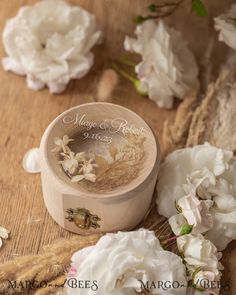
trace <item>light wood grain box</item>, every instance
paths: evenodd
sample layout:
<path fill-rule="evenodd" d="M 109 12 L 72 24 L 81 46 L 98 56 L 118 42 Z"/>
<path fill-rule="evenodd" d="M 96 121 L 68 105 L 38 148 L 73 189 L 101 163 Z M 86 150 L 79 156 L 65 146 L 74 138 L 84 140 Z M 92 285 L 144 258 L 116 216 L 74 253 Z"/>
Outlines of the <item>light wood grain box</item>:
<path fill-rule="evenodd" d="M 157 178 L 160 159 L 160 151 L 158 142 L 150 128 L 143 119 L 133 112 L 123 107 L 108 103 L 91 103 L 75 107 L 61 114 L 50 124 L 43 136 L 40 147 L 41 173 L 44 201 L 51 216 L 59 225 L 68 230 L 80 234 L 89 234 L 95 232 L 110 232 L 120 230 L 128 230 L 133 228 L 142 220 L 150 205 Z M 98 165 L 97 170 L 101 169 L 101 163 L 108 163 L 104 173 L 100 178 L 104 177 L 103 183 L 94 183 L 84 180 L 78 183 L 73 183 L 58 162 L 58 155 L 52 152 L 55 147 L 54 139 L 58 137 L 62 138 L 65 134 L 78 140 L 70 143 L 70 148 L 75 152 L 84 152 L 88 155 L 96 155 L 95 161 Z M 119 153 L 126 159 L 125 151 L 132 156 L 119 167 Z M 114 164 L 115 173 L 109 166 Z"/>

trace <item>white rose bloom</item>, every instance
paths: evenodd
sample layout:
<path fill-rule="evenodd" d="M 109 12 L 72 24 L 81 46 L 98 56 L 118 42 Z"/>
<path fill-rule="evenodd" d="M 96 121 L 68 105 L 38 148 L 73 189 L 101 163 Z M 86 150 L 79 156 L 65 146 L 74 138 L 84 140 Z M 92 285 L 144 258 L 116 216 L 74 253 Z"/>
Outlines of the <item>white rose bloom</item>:
<path fill-rule="evenodd" d="M 193 283 L 198 290 L 200 290 L 200 291 L 202 295 L 210 295 L 215 294 L 213 295 L 218 295 L 220 290 L 220 275 L 216 276 L 215 277 L 215 273 L 211 271 L 199 271 L 194 275 L 193 282 Z M 204 292 L 203 294 L 203 290 L 205 290 Z M 195 295 L 197 294 L 195 293 L 194 293 Z"/>
<path fill-rule="evenodd" d="M 232 166 L 225 173 L 225 179 L 220 179 L 217 184 L 217 186 L 213 192 L 217 195 L 213 198 L 215 205 L 212 207 L 211 212 L 213 219 L 214 226 L 211 230 L 207 232 L 207 238 L 211 240 L 218 248 L 219 250 L 223 250 L 232 240 L 232 239 L 236 239 L 236 199 L 235 195 L 236 185 L 235 173 L 236 169 L 236 162 L 234 162 Z"/>
<path fill-rule="evenodd" d="M 177 207 L 182 212 L 169 218 L 169 222 L 172 228 L 174 233 L 178 235 L 181 230 L 181 226 L 185 224 L 193 225 L 192 233 L 203 233 L 207 231 L 213 227 L 213 223 L 212 216 L 209 211 L 210 207 L 213 205 L 213 201 L 209 200 L 200 200 L 194 195 L 189 194 L 189 195 L 183 197 L 179 199 L 176 203 Z"/>
<path fill-rule="evenodd" d="M 94 55 L 91 52 L 92 47 L 101 40 L 101 32 L 96 27 L 96 23 L 95 16 L 89 13 L 78 6 L 72 6 L 61 0 L 43 0 L 32 6 L 25 6 L 21 8 L 15 18 L 9 19 L 3 32 L 3 42 L 8 57 L 4 58 L 2 62 L 5 70 L 13 72 L 20 75 L 26 75 L 28 87 L 35 90 L 39 90 L 48 85 L 51 93 L 58 93 L 63 92 L 71 79 L 77 79 L 81 78 L 87 74 L 93 64 Z"/>
<path fill-rule="evenodd" d="M 203 289 L 206 291 L 202 294 L 219 294 L 219 291 L 221 274 L 220 270 L 224 269 L 219 261 L 222 255 L 220 252 L 217 252 L 217 248 L 208 240 L 206 240 L 201 234 L 197 235 L 189 234 L 188 235 L 184 235 L 177 238 L 177 242 L 178 248 L 184 258 L 185 263 L 191 277 L 195 286 L 198 290 Z M 187 294 L 199 294 L 194 290 L 188 290 Z"/>
<path fill-rule="evenodd" d="M 174 96 L 182 100 L 189 89 L 194 88 L 198 85 L 197 75 L 198 77 L 198 68 L 193 55 L 188 48 L 180 33 L 173 29 L 166 26 L 161 20 L 157 24 L 154 20 L 144 21 L 143 25 L 138 25 L 135 32 L 137 39 L 134 39 L 126 36 L 124 44 L 126 50 L 140 54 L 142 57 L 142 61 L 136 66 L 135 70 L 141 82 L 141 91 L 148 94 L 149 98 L 156 102 L 159 107 L 168 108 L 172 108 Z"/>
<path fill-rule="evenodd" d="M 73 255 L 72 260 L 72 268 L 68 276 L 77 282 L 86 280 L 97 285 L 98 289 L 94 292 L 95 286 L 86 289 L 71 288 L 69 279 L 67 283 L 67 294 L 70 295 L 78 294 L 83 295 L 91 295 L 95 293 L 99 295 L 129 295 L 142 292 L 143 287 L 142 282 L 146 286 L 154 286 L 157 288 L 151 288 L 151 294 L 158 294 L 173 295 L 177 294 L 181 295 L 185 294 L 187 285 L 186 278 L 186 270 L 181 258 L 172 252 L 164 251 L 154 233 L 144 229 L 131 232 L 119 232 L 116 234 L 107 234 L 100 239 L 98 243 L 94 246 L 82 249 Z M 169 282 L 167 289 L 164 292 L 163 287 L 158 288 L 158 282 Z M 175 280 L 181 285 L 177 289 L 170 286 Z"/>
<path fill-rule="evenodd" d="M 201 210 L 201 220 L 198 224 L 207 228 L 206 222 L 209 217 L 209 229 L 206 236 L 217 246 L 218 250 L 223 250 L 231 240 L 236 239 L 236 176 L 235 172 L 236 166 L 236 162 L 232 152 L 214 147 L 209 144 L 205 144 L 196 146 L 192 148 L 187 148 L 175 151 L 169 155 L 161 166 L 157 188 L 157 200 L 158 210 L 161 215 L 170 218 L 178 213 L 175 206 L 181 198 L 194 194 L 198 198 L 205 203 L 205 210 Z M 190 213 L 196 220 L 196 207 L 191 206 L 192 212 L 188 211 L 188 219 L 190 220 Z M 178 225 L 182 225 L 178 220 L 178 224 L 172 220 L 172 224 L 175 224 L 175 229 L 178 229 Z M 205 201 L 213 201 L 213 205 Z M 210 224 L 213 220 L 213 226 Z"/>
<path fill-rule="evenodd" d="M 219 252 L 217 252 L 217 248 L 210 241 L 206 239 L 200 234 L 197 235 L 190 234 L 184 235 L 177 238 L 177 243 L 179 251 L 183 254 L 185 262 L 186 262 L 190 270 L 196 270 L 199 266 L 202 270 L 206 270 L 214 272 L 217 276 L 219 273 L 219 268 L 221 268 L 221 265 L 218 260 L 221 256 Z"/>
<path fill-rule="evenodd" d="M 215 24 L 215 28 L 218 32 L 219 30 L 219 41 L 221 41 L 227 44 L 227 45 L 235 50 L 236 50 L 236 5 L 232 5 L 231 9 L 225 14 L 219 16 L 215 18 L 214 17 Z"/>

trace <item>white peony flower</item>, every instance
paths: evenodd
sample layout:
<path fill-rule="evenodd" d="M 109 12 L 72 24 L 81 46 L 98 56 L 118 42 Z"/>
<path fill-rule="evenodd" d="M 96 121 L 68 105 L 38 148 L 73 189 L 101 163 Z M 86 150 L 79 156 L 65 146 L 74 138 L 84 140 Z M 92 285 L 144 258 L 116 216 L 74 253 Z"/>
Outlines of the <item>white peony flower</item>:
<path fill-rule="evenodd" d="M 71 6 L 62 0 L 42 0 L 34 5 L 22 7 L 15 18 L 8 20 L 3 33 L 3 42 L 8 57 L 3 59 L 3 66 L 5 70 L 13 72 L 20 75 L 26 75 L 28 87 L 35 90 L 39 90 L 48 85 L 51 93 L 58 93 L 63 92 L 71 79 L 77 79 L 81 78 L 87 74 L 93 64 L 94 55 L 91 52 L 92 47 L 101 40 L 101 31 L 97 30 L 96 25 L 95 17 L 78 6 Z"/>
<path fill-rule="evenodd" d="M 218 253 L 216 248 L 210 241 L 205 239 L 202 235 L 198 235 L 188 234 L 189 235 L 184 235 L 177 238 L 178 249 L 182 255 L 189 273 L 189 275 L 193 282 L 193 286 L 198 290 L 202 291 L 205 290 L 206 292 L 202 294 L 218 294 L 219 292 L 221 274 L 220 270 L 224 269 L 219 261 L 222 255 L 219 251 Z M 193 294 L 197 294 L 194 291 Z M 188 294 L 192 292 L 186 293 Z"/>
<path fill-rule="evenodd" d="M 143 25 L 138 25 L 135 32 L 137 39 L 126 37 L 124 44 L 126 50 L 140 54 L 142 57 L 142 61 L 136 66 L 135 70 L 141 82 L 141 91 L 148 94 L 149 98 L 156 102 L 159 107 L 172 108 L 173 104 L 173 98 L 176 97 L 182 100 L 189 89 L 194 88 L 198 85 L 197 79 L 198 73 L 198 69 L 193 55 L 188 48 L 180 33 L 173 29 L 168 28 L 162 21 L 159 21 L 157 25 L 154 20 L 144 21 Z"/>
<path fill-rule="evenodd" d="M 200 225 L 206 227 L 206 222 L 209 217 L 209 229 L 207 232 L 207 236 L 216 246 L 219 250 L 223 250 L 231 240 L 236 239 L 236 182 L 236 177 L 235 172 L 236 166 L 236 162 L 232 152 L 214 147 L 209 144 L 205 144 L 196 146 L 192 148 L 187 148 L 175 151 L 169 155 L 161 166 L 157 188 L 157 200 L 158 210 L 160 214 L 168 218 L 177 214 L 175 205 L 182 198 L 193 194 L 201 201 L 209 200 L 213 202 L 204 202 L 206 207 L 202 212 Z M 175 224 L 175 230 L 181 222 L 180 220 L 177 224 L 174 220 L 171 224 Z M 192 215 L 196 216 L 196 208 L 192 208 Z M 210 225 L 213 220 L 213 227 Z M 189 214 L 188 219 L 190 220 Z"/>
<path fill-rule="evenodd" d="M 69 275 L 69 279 L 74 279 L 76 282 L 88 280 L 91 284 L 90 288 L 79 289 L 71 287 L 70 280 L 67 281 L 67 295 L 79 294 L 84 295 L 91 295 L 95 293 L 98 295 L 121 295 L 140 294 L 144 290 L 144 286 L 152 285 L 151 294 L 182 295 L 186 293 L 186 270 L 181 258 L 172 252 L 164 251 L 154 233 L 144 229 L 131 232 L 119 232 L 116 234 L 107 234 L 100 239 L 98 243 L 94 246 L 83 249 L 74 254 L 72 258 L 72 267 Z M 158 282 L 168 283 L 166 291 L 160 284 L 158 289 Z M 172 282 L 179 282 L 180 287 L 172 288 Z M 96 292 L 92 289 L 97 287 Z"/>
<path fill-rule="evenodd" d="M 215 29 L 220 32 L 219 33 L 219 41 L 221 41 L 225 43 L 230 47 L 236 50 L 236 6 L 235 3 L 227 13 L 214 18 L 215 24 Z"/>

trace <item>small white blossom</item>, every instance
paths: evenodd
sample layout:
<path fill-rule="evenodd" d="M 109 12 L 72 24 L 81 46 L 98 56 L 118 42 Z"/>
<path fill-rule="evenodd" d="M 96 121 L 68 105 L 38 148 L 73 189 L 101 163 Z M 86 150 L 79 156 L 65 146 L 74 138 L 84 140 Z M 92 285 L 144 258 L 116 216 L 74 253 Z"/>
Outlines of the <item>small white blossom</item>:
<path fill-rule="evenodd" d="M 68 154 L 61 153 L 61 154 L 64 158 L 64 160 L 59 162 L 62 166 L 65 172 L 67 172 L 72 175 L 76 172 L 76 168 L 77 169 L 79 164 L 77 159 L 75 157 L 75 153 L 70 151 Z"/>
<path fill-rule="evenodd" d="M 64 135 L 62 139 L 58 137 L 54 138 L 54 142 L 56 146 L 57 147 L 52 150 L 52 152 L 57 152 L 64 151 L 59 154 L 64 158 L 58 162 L 61 164 L 64 171 L 70 175 L 72 183 L 73 182 L 79 182 L 83 180 L 87 180 L 93 182 L 97 181 L 96 180 L 95 169 L 98 165 L 94 163 L 94 159 L 92 158 L 88 160 L 86 158 L 86 153 L 84 152 L 80 152 L 75 154 L 69 147 L 68 144 L 75 140 L 69 138 L 68 135 Z"/>
<path fill-rule="evenodd" d="M 161 166 L 157 188 L 157 200 L 158 210 L 160 214 L 168 218 L 172 217 L 171 224 L 176 231 L 181 223 L 180 216 L 177 220 L 173 220 L 174 216 L 178 213 L 175 206 L 180 200 L 181 204 L 184 208 L 184 218 L 196 226 L 195 233 L 200 233 L 206 230 L 206 237 L 214 243 L 219 250 L 224 250 L 228 243 L 236 238 L 236 173 L 236 161 L 232 151 L 225 150 L 217 148 L 209 144 L 206 144 L 175 151 L 169 155 Z M 199 202 L 191 200 L 191 204 L 186 202 L 187 195 L 193 195 L 200 200 Z M 181 199 L 186 201 L 182 203 Z"/>
<path fill-rule="evenodd" d="M 236 50 L 236 5 L 234 4 L 229 11 L 226 12 L 226 14 L 221 15 L 215 18 L 214 17 L 215 25 L 215 29 L 220 32 L 219 33 L 219 41 L 223 42 L 233 49 Z"/>
<path fill-rule="evenodd" d="M 0 226 L 0 249 L 2 247 L 3 243 L 2 239 L 8 239 L 9 238 L 9 234 L 10 232 L 6 229 L 5 228 Z"/>
<path fill-rule="evenodd" d="M 177 238 L 177 242 L 178 248 L 184 260 L 189 273 L 190 278 L 193 280 L 193 285 L 198 288 L 206 292 L 202 294 L 219 294 L 219 284 L 221 276 L 221 271 L 223 267 L 219 261 L 222 255 L 220 252 L 217 252 L 217 248 L 208 240 L 204 238 L 201 234 L 197 235 L 189 234 L 188 235 L 184 235 Z M 187 294 L 196 294 L 193 289 L 192 291 L 187 292 Z M 205 284 L 207 279 L 208 284 Z"/>
<path fill-rule="evenodd" d="M 101 31 L 97 29 L 95 16 L 78 6 L 72 6 L 62 0 L 42 0 L 31 6 L 25 6 L 21 8 L 16 16 L 8 21 L 3 32 L 3 43 L 8 57 L 4 58 L 2 63 L 5 70 L 13 72 L 17 74 L 27 76 L 27 81 L 28 87 L 34 90 L 39 90 L 48 85 L 51 93 L 62 93 L 71 79 L 79 79 L 86 75 L 92 66 L 94 61 L 94 56 L 91 52 L 92 47 L 101 40 Z"/>
<path fill-rule="evenodd" d="M 143 229 L 137 231 L 127 232 L 119 232 L 115 234 L 107 234 L 100 238 L 96 245 L 82 249 L 73 255 L 71 269 L 67 278 L 79 281 L 89 280 L 97 282 L 98 289 L 95 291 L 96 295 L 119 295 L 142 294 L 143 286 L 140 281 L 146 286 L 155 284 L 156 288 L 151 287 L 150 294 L 181 295 L 186 294 L 186 288 L 187 284 L 186 277 L 186 270 L 181 258 L 175 254 L 171 252 L 163 250 L 158 240 L 153 232 Z M 66 285 L 67 295 L 77 295 L 79 291 L 71 287 L 69 283 Z M 80 288 L 80 295 L 93 295 L 94 291 L 90 289 Z M 164 287 L 158 287 L 158 282 L 168 283 L 168 289 L 164 290 Z M 180 286 L 176 288 L 171 287 L 176 280 Z"/>
<path fill-rule="evenodd" d="M 80 152 L 75 155 L 75 159 L 80 163 L 80 162 L 84 163 L 86 161 L 85 156 L 85 152 Z"/>
<path fill-rule="evenodd" d="M 198 77 L 198 68 L 194 56 L 188 48 L 180 33 L 164 24 L 161 20 L 157 24 L 154 20 L 144 21 L 143 25 L 138 25 L 135 32 L 137 39 L 126 37 L 124 44 L 126 50 L 137 53 L 142 56 L 142 61 L 134 68 L 141 82 L 141 92 L 148 93 L 149 98 L 153 100 L 159 107 L 168 108 L 173 108 L 174 96 L 183 100 L 187 92 L 193 88 L 196 88 L 198 84 L 197 75 Z"/>
<path fill-rule="evenodd" d="M 180 213 L 169 218 L 169 222 L 171 226 L 174 233 L 178 235 L 181 231 L 181 227 L 185 224 L 193 225 L 192 233 L 203 233 L 207 231 L 213 227 L 213 220 L 212 216 L 210 212 L 210 208 L 213 204 L 213 201 L 209 200 L 200 200 L 194 195 L 189 194 L 189 195 L 183 197 L 179 199 L 176 203 L 177 206 L 181 212 Z M 182 217 L 181 219 L 180 214 Z"/>
<path fill-rule="evenodd" d="M 92 163 L 93 161 L 93 159 L 91 159 L 82 164 L 80 170 L 78 171 L 78 175 L 72 177 L 71 181 L 74 182 L 80 182 L 82 180 L 87 180 L 91 182 L 95 182 L 96 180 L 96 175 L 92 172 L 94 172 L 94 168 L 98 166 L 97 165 Z"/>
<path fill-rule="evenodd" d="M 70 150 L 68 146 L 69 143 L 75 140 L 69 138 L 68 135 L 64 135 L 62 139 L 58 137 L 54 138 L 54 142 L 57 147 L 52 150 L 52 152 L 60 152 L 61 150 L 65 153 L 68 153 Z"/>
<path fill-rule="evenodd" d="M 193 277 L 193 284 L 195 288 L 196 289 L 200 291 L 200 294 L 205 295 L 210 295 L 214 294 L 215 295 L 219 294 L 220 288 L 220 273 L 217 277 L 213 271 L 203 270 L 205 271 L 200 270 L 198 271 L 197 271 Z M 194 293 L 195 295 L 197 294 L 195 293 Z"/>

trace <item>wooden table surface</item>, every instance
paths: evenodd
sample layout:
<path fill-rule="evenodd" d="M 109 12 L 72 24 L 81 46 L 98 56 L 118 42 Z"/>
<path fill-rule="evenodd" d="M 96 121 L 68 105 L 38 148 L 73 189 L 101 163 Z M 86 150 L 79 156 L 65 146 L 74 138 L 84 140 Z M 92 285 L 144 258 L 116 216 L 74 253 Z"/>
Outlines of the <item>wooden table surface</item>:
<path fill-rule="evenodd" d="M 27 88 L 25 78 L 4 71 L 0 67 L 0 146 L 1 150 L 0 165 L 0 225 L 5 227 L 11 231 L 11 238 L 4 243 L 4 247 L 0 251 L 0 263 L 19 255 L 37 253 L 45 245 L 60 237 L 69 237 L 71 234 L 59 227 L 48 214 L 43 202 L 40 180 L 40 175 L 30 175 L 24 172 L 22 165 L 22 159 L 26 151 L 31 148 L 39 145 L 41 137 L 48 124 L 59 114 L 69 108 L 88 101 L 88 95 L 95 94 L 97 82 L 103 70 L 109 67 L 109 59 L 118 58 L 123 52 L 123 42 L 125 34 L 131 34 L 134 28 L 133 17 L 145 11 L 145 7 L 153 1 L 135 0 L 75 0 L 69 2 L 80 5 L 97 14 L 99 25 L 103 28 L 106 38 L 104 44 L 95 49 L 96 57 L 96 62 L 94 67 L 84 79 L 71 82 L 66 92 L 61 95 L 50 95 L 47 89 L 39 92 L 32 91 Z M 143 117 L 154 130 L 160 137 L 164 120 L 174 116 L 175 110 L 170 111 L 158 109 L 153 102 L 139 96 L 128 82 L 121 80 L 120 86 L 115 93 L 113 102 L 127 107 L 133 110 Z M 200 18 L 189 14 L 189 9 L 186 4 L 175 15 L 168 19 L 177 29 L 182 30 L 185 37 L 199 60 L 204 53 L 209 39 L 213 32 L 212 18 Z M 7 19 L 14 16 L 21 5 L 37 2 L 32 0 L 0 0 L 0 27 L 1 33 Z M 231 0 L 220 1 L 208 0 L 206 2 L 210 12 L 210 16 L 215 16 L 227 9 Z M 221 52 L 225 48 L 223 44 L 219 44 L 215 52 L 218 61 L 214 65 L 216 69 L 223 58 Z M 1 43 L 0 48 L 0 56 L 4 57 L 4 50 Z"/>

